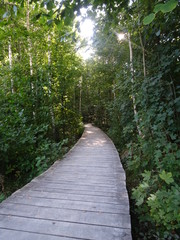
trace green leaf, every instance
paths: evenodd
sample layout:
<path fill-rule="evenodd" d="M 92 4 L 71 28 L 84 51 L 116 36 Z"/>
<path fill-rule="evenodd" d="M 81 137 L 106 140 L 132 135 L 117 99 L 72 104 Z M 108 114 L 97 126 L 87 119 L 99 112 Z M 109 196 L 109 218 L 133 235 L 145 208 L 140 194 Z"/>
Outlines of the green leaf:
<path fill-rule="evenodd" d="M 180 158 L 180 151 L 179 149 L 176 153 L 176 156 L 179 160 Z"/>
<path fill-rule="evenodd" d="M 71 18 L 67 16 L 67 17 L 64 18 L 64 24 L 66 25 L 70 25 L 70 24 L 72 20 Z"/>
<path fill-rule="evenodd" d="M 165 181 L 168 185 L 173 182 L 174 182 L 174 179 L 172 177 L 172 173 L 171 172 L 167 172 L 167 173 L 163 170 L 161 174 L 159 174 L 160 178 Z"/>
<path fill-rule="evenodd" d="M 144 181 L 148 181 L 147 182 L 150 180 L 151 176 L 151 171 L 147 171 L 145 170 L 143 174 L 142 172 L 142 175 L 144 179 Z"/>
<path fill-rule="evenodd" d="M 139 185 L 143 190 L 149 188 L 149 187 L 148 183 L 144 182 Z"/>
<path fill-rule="evenodd" d="M 150 197 L 148 197 L 148 200 L 155 201 L 157 198 L 155 194 L 150 194 Z"/>
<path fill-rule="evenodd" d="M 51 10 L 55 7 L 53 1 L 48 1 L 47 4 L 47 9 L 50 10 Z"/>
<path fill-rule="evenodd" d="M 35 15 L 33 19 L 36 20 L 37 20 L 41 17 L 42 13 L 39 13 Z"/>
<path fill-rule="evenodd" d="M 144 197 L 141 197 L 137 200 L 136 205 L 138 206 L 142 205 L 144 201 Z"/>
<path fill-rule="evenodd" d="M 4 193 L 0 193 L 0 202 L 2 202 L 6 197 Z"/>
<path fill-rule="evenodd" d="M 166 3 L 164 4 L 163 5 L 161 9 L 162 12 L 165 13 L 173 11 L 176 7 L 178 3 L 178 0 L 171 0 Z"/>
<path fill-rule="evenodd" d="M 46 17 L 42 15 L 39 20 L 39 23 L 44 25 L 47 21 L 47 18 Z"/>
<path fill-rule="evenodd" d="M 164 5 L 163 3 L 157 4 L 154 8 L 154 13 L 156 13 L 160 11 L 164 13 L 170 12 L 175 9 L 178 4 L 178 0 L 171 0 L 166 3 Z"/>
<path fill-rule="evenodd" d="M 161 4 L 157 4 L 154 8 L 154 13 L 156 13 L 160 11 L 161 11 L 162 8 L 164 4 L 160 3 Z"/>
<path fill-rule="evenodd" d="M 45 5 L 45 1 L 42 1 L 40 5 L 40 6 L 42 9 Z"/>
<path fill-rule="evenodd" d="M 37 160 L 36 167 L 39 167 L 41 163 L 41 158 L 37 158 L 38 162 Z"/>
<path fill-rule="evenodd" d="M 56 20 L 54 21 L 56 25 L 59 30 L 62 29 L 63 25 L 64 27 L 64 22 L 61 20 L 54 19 Z"/>
<path fill-rule="evenodd" d="M 20 5 L 23 9 L 24 7 L 24 0 L 22 0 L 21 3 L 21 5 Z"/>
<path fill-rule="evenodd" d="M 156 14 L 152 13 L 150 14 L 143 19 L 143 24 L 146 25 L 150 24 L 155 18 L 155 15 Z"/>

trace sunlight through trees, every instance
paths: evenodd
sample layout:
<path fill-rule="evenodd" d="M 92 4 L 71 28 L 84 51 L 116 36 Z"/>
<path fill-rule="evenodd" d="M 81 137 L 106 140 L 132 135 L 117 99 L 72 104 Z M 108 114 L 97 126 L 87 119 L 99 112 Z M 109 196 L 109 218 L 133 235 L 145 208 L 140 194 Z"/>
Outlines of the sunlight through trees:
<path fill-rule="evenodd" d="M 179 184 L 180 174 L 180 88 L 179 84 L 180 70 L 179 27 L 180 20 L 178 0 L 150 1 L 146 0 L 132 1 L 125 0 L 117 1 L 66 0 L 62 1 L 44 0 L 35 1 L 6 0 L 0 3 L 0 102 L 1 106 L 0 119 L 0 176 L 3 180 L 1 185 L 0 200 L 4 199 L 9 193 L 45 170 L 49 166 L 75 142 L 82 132 L 83 126 L 82 122 L 92 122 L 105 130 L 113 140 L 120 153 L 126 171 L 131 203 L 131 211 L 134 239 L 178 239 L 180 232 L 179 204 L 180 188 Z"/>

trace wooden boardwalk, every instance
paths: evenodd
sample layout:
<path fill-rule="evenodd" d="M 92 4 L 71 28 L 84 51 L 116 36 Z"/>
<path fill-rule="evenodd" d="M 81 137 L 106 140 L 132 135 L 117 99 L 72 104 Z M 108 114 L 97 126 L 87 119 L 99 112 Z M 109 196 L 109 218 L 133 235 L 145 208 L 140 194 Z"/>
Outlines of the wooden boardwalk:
<path fill-rule="evenodd" d="M 115 147 L 109 138 L 99 129 L 88 124 L 82 137 L 75 146 L 61 161 L 57 161 L 54 165 L 43 174 L 36 178 L 24 187 L 16 192 L 10 197 L 0 204 L 0 240 L 83 240 L 131 240 L 131 228 L 129 212 L 129 203 L 125 181 L 125 174 Z"/>

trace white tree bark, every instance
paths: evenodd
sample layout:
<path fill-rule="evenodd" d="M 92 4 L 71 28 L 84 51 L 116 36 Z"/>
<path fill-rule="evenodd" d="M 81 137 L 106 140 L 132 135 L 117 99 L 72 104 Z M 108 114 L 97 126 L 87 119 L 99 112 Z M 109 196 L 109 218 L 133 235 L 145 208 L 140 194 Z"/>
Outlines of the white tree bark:
<path fill-rule="evenodd" d="M 79 98 L 79 114 L 81 114 L 82 108 L 82 77 L 81 75 L 79 82 L 79 95 L 80 93 Z"/>
<path fill-rule="evenodd" d="M 51 120 L 53 135 L 55 139 L 55 133 L 56 135 L 55 128 L 55 118 L 54 114 L 53 107 L 54 106 L 50 105 L 50 110 Z M 50 69 L 51 63 L 51 53 L 50 48 L 51 38 L 49 33 L 48 36 L 48 63 L 49 69 Z M 51 83 L 50 70 L 48 72 L 49 82 L 49 98 L 51 95 Z"/>
<path fill-rule="evenodd" d="M 34 75 L 33 74 L 33 66 L 32 51 L 31 53 L 32 49 L 32 43 L 30 38 L 29 35 L 27 40 L 28 42 L 28 48 L 29 60 L 30 72 L 30 76 Z M 26 1 L 27 7 L 26 23 L 26 26 L 28 33 L 30 29 L 30 13 L 29 0 Z M 33 82 L 29 83 L 31 84 L 31 90 L 33 94 L 34 92 L 34 86 Z M 34 120 L 36 118 L 36 114 L 34 110 L 32 113 L 33 115 Z M 33 104 L 33 106 L 35 110 L 35 106 Z"/>
<path fill-rule="evenodd" d="M 129 50 L 130 56 L 130 70 L 131 74 L 132 90 L 132 96 L 133 104 L 134 116 L 136 123 L 137 128 L 139 136 L 142 136 L 142 133 L 139 126 L 138 113 L 137 111 L 136 100 L 133 88 L 134 84 L 134 74 L 133 59 L 133 55 L 132 46 L 130 33 L 128 33 Z"/>
<path fill-rule="evenodd" d="M 139 32 L 140 39 L 141 49 L 142 47 L 143 61 L 143 69 L 144 77 L 146 77 L 146 65 L 145 54 L 145 50 L 142 39 L 141 33 Z"/>
<path fill-rule="evenodd" d="M 50 48 L 50 44 L 51 38 L 49 33 L 48 36 L 48 66 L 52 65 L 51 64 L 51 55 Z"/>
<path fill-rule="evenodd" d="M 31 77 L 33 74 L 33 63 L 31 49 L 32 51 L 32 43 L 30 38 L 28 36 L 28 48 L 29 58 L 30 72 Z M 30 13 L 29 6 L 29 0 L 27 0 L 27 14 L 26 23 L 27 31 L 31 30 L 30 29 L 30 24 L 29 17 Z M 33 85 L 32 87 L 34 88 Z"/>
<path fill-rule="evenodd" d="M 11 38 L 9 38 L 8 46 L 8 50 L 9 64 L 10 71 L 12 71 L 12 51 Z M 14 92 L 14 79 L 13 81 L 12 72 L 11 75 L 11 89 L 12 95 Z"/>

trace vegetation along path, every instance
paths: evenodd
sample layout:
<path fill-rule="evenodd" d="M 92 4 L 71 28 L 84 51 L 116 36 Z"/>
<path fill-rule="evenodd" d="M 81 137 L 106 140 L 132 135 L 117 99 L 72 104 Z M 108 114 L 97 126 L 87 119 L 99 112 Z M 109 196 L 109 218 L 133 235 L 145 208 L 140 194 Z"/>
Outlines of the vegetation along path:
<path fill-rule="evenodd" d="M 125 174 L 120 161 L 119 156 L 115 147 L 111 141 L 100 129 L 87 124 L 83 135 L 73 149 L 66 155 L 62 161 L 58 161 L 48 170 L 43 174 L 33 180 L 28 184 L 3 202 L 0 206 L 0 232 L 1 240 L 25 240 L 35 239 L 42 240 L 68 240 L 73 239 L 96 240 L 127 240 L 131 239 L 131 228 L 129 212 L 129 203 L 125 180 Z"/>

